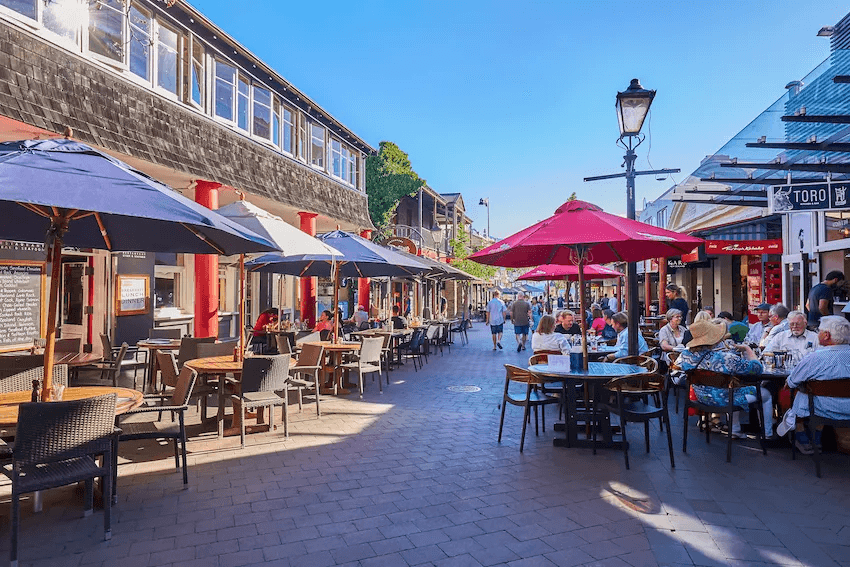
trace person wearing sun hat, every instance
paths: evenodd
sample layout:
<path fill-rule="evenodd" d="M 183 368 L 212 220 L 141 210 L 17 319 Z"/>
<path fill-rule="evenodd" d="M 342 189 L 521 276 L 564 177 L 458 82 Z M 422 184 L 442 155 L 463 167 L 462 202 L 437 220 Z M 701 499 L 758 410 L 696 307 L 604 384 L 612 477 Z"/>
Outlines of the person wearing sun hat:
<path fill-rule="evenodd" d="M 692 338 L 676 362 L 685 371 L 698 368 L 726 374 L 745 375 L 760 375 L 764 369 L 752 349 L 746 344 L 734 344 L 734 349 L 728 349 L 724 339 L 729 337 L 727 323 L 721 319 L 694 322 L 689 328 Z M 724 406 L 728 404 L 728 389 L 705 386 L 693 386 L 694 392 L 698 401 L 709 404 Z M 734 390 L 734 404 L 742 411 L 749 409 L 749 404 L 757 401 L 755 386 L 745 386 Z M 765 438 L 771 438 L 773 434 L 773 418 L 772 399 L 769 391 L 761 386 L 764 415 Z M 739 412 L 734 412 L 731 435 L 737 439 L 741 436 Z"/>

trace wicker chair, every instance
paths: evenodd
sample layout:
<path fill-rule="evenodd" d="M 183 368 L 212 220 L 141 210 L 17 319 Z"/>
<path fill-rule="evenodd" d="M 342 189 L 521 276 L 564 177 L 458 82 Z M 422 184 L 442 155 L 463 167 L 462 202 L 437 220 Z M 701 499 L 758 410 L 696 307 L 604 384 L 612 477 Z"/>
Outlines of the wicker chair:
<path fill-rule="evenodd" d="M 381 337 L 367 337 L 362 339 L 362 345 L 360 351 L 355 354 L 352 361 L 339 366 L 347 371 L 354 370 L 358 373 L 360 397 L 362 397 L 364 390 L 363 376 L 366 374 L 377 372 L 378 376 L 379 389 L 382 394 L 383 379 L 381 357 L 384 339 Z M 387 382 L 389 385 L 389 376 L 387 376 Z"/>
<path fill-rule="evenodd" d="M 39 367 L 44 367 L 44 354 L 39 354 L 31 355 L 30 353 L 25 355 L 17 355 L 3 356 L 0 366 L 0 385 L 3 379 L 17 374 L 24 371 Z M 16 391 L 14 390 L 4 390 L 7 391 Z"/>
<path fill-rule="evenodd" d="M 144 405 L 129 411 L 120 416 L 118 424 L 121 430 L 119 441 L 124 441 L 148 439 L 172 439 L 174 447 L 175 467 L 179 469 L 181 465 L 178 450 L 178 440 L 182 457 L 182 467 L 184 488 L 188 486 L 185 420 L 185 413 L 194 388 L 197 381 L 197 371 L 185 366 L 180 372 L 176 386 L 170 396 L 159 394 L 149 394 L 144 397 L 146 402 L 158 401 L 160 405 Z M 122 420 L 128 416 L 153 412 L 171 412 L 171 423 L 163 427 L 158 427 L 156 422 L 135 422 L 127 423 Z M 117 482 L 117 458 L 113 462 L 115 469 L 115 477 Z M 117 488 L 113 487 L 113 501 L 116 501 Z M 178 418 L 178 423 L 174 423 L 175 413 Z M 170 401 L 166 406 L 165 400 Z"/>
<path fill-rule="evenodd" d="M 22 494 L 54 488 L 85 481 L 85 516 L 91 514 L 93 506 L 93 486 L 95 477 L 100 477 L 106 501 L 112 491 L 114 426 L 116 395 L 109 395 L 79 400 L 44 403 L 24 403 L 19 406 L 16 440 L 11 468 L 4 468 L 3 473 L 12 480 L 11 507 L 11 565 L 17 566 L 18 538 L 20 518 L 20 498 Z M 104 506 L 104 538 L 111 539 L 111 507 L 108 502 Z M 104 457 L 99 465 L 96 460 L 99 455 Z"/>
<path fill-rule="evenodd" d="M 322 369 L 322 363 L 324 356 L 324 346 L 307 344 L 302 346 L 299 356 L 295 365 L 290 367 L 290 374 L 294 377 L 289 381 L 293 387 L 298 389 L 299 397 L 299 408 L 301 408 L 302 402 L 302 391 L 306 391 L 315 395 L 317 417 L 321 417 L 320 398 L 320 387 L 319 374 Z"/>
<path fill-rule="evenodd" d="M 42 381 L 44 377 L 44 366 L 27 369 L 1 379 L 0 380 L 0 393 L 5 393 L 25 391 L 31 391 L 33 387 L 33 381 Z M 53 366 L 52 379 L 54 385 L 68 386 L 69 366 L 64 364 L 58 364 Z"/>
<path fill-rule="evenodd" d="M 177 328 L 153 328 L 149 330 L 148 338 L 153 339 L 180 339 L 182 334 L 181 329 Z"/>
<path fill-rule="evenodd" d="M 137 372 L 140 367 L 142 370 L 142 387 L 143 391 L 147 382 L 148 355 L 148 351 L 135 346 L 127 346 L 124 359 L 119 361 L 122 368 L 129 367 L 133 367 L 133 388 L 136 389 Z M 108 335 L 101 333 L 100 335 L 103 351 L 104 362 L 114 364 L 117 360 L 121 347 L 113 346 Z M 126 346 L 125 342 L 122 346 Z"/>
<path fill-rule="evenodd" d="M 278 354 L 291 354 L 292 352 L 291 344 L 287 336 L 278 334 L 279 335 L 275 335 L 275 339 L 277 347 Z"/>
<path fill-rule="evenodd" d="M 198 354 L 197 345 L 204 343 L 215 343 L 215 337 L 196 338 L 190 337 L 182 337 L 177 360 L 178 369 L 182 369 L 186 361 L 199 358 Z"/>
<path fill-rule="evenodd" d="M 530 420 L 530 409 L 534 407 L 535 421 L 535 435 L 539 435 L 538 418 L 537 408 L 550 404 L 559 404 L 558 398 L 548 396 L 537 388 L 544 383 L 539 377 L 529 371 L 509 364 L 505 364 L 506 373 L 505 384 L 501 406 L 501 415 L 499 429 L 498 440 L 500 444 L 502 435 L 506 405 L 510 404 L 524 408 L 523 422 L 520 446 L 520 452 L 523 452 L 527 424 Z M 512 397 L 509 391 L 512 382 L 526 385 L 524 398 Z M 543 429 L 545 433 L 545 411 L 542 411 Z"/>
<path fill-rule="evenodd" d="M 809 419 L 805 427 L 810 440 L 814 440 L 814 432 L 817 425 L 829 425 L 836 428 L 850 428 L 850 419 L 837 419 L 829 418 L 819 415 L 815 406 L 815 398 L 819 396 L 834 398 L 850 398 L 850 378 L 834 380 L 812 380 L 804 382 L 798 387 L 798 392 L 808 396 Z M 821 448 L 812 441 L 814 452 L 812 456 L 815 462 L 817 478 L 821 478 Z M 792 439 L 792 459 L 796 454 L 796 448 Z"/>
<path fill-rule="evenodd" d="M 231 395 L 231 399 L 234 403 L 238 403 L 241 416 L 241 447 L 245 448 L 245 416 L 246 410 L 262 407 L 270 407 L 269 421 L 270 429 L 274 428 L 274 407 L 278 405 L 283 406 L 284 436 L 288 437 L 288 386 L 291 357 L 287 355 L 274 355 L 272 356 L 256 356 L 245 359 L 243 364 L 241 386 L 241 393 Z"/>

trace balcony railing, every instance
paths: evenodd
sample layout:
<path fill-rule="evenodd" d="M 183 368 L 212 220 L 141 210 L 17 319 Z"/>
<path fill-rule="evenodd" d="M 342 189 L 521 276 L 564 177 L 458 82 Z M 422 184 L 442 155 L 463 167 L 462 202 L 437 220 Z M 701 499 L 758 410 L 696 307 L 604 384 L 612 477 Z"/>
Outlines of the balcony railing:
<path fill-rule="evenodd" d="M 394 235 L 400 237 L 408 238 L 414 242 L 422 248 L 428 248 L 437 251 L 447 252 L 448 241 L 441 230 L 429 230 L 424 228 L 420 231 L 419 227 L 414 227 L 406 225 L 394 225 Z"/>

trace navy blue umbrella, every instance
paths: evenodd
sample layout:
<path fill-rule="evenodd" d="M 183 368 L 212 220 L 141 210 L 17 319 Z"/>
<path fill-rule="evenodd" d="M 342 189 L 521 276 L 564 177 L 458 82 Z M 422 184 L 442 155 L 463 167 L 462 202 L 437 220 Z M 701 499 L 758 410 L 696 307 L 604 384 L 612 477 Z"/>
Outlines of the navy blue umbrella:
<path fill-rule="evenodd" d="M 61 249 L 63 245 L 117 251 L 139 251 L 227 255 L 245 252 L 264 252 L 277 249 L 271 242 L 187 198 L 118 160 L 82 143 L 66 139 L 8 142 L 0 144 L 0 233 L 0 239 L 45 243 L 52 266 L 45 354 L 45 368 L 42 399 L 49 399 L 52 381 L 56 313 L 58 303 Z"/>

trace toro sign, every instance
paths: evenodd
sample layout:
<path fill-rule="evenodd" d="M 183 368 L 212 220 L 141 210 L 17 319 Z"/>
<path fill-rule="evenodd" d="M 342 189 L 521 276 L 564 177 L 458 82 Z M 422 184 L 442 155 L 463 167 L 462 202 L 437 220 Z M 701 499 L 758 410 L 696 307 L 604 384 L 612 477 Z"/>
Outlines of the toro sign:
<path fill-rule="evenodd" d="M 835 209 L 845 209 L 850 208 L 848 189 L 850 189 L 850 183 L 833 181 L 807 184 L 777 185 L 771 188 L 768 204 L 770 213 L 786 213 L 798 211 L 815 211 Z"/>

